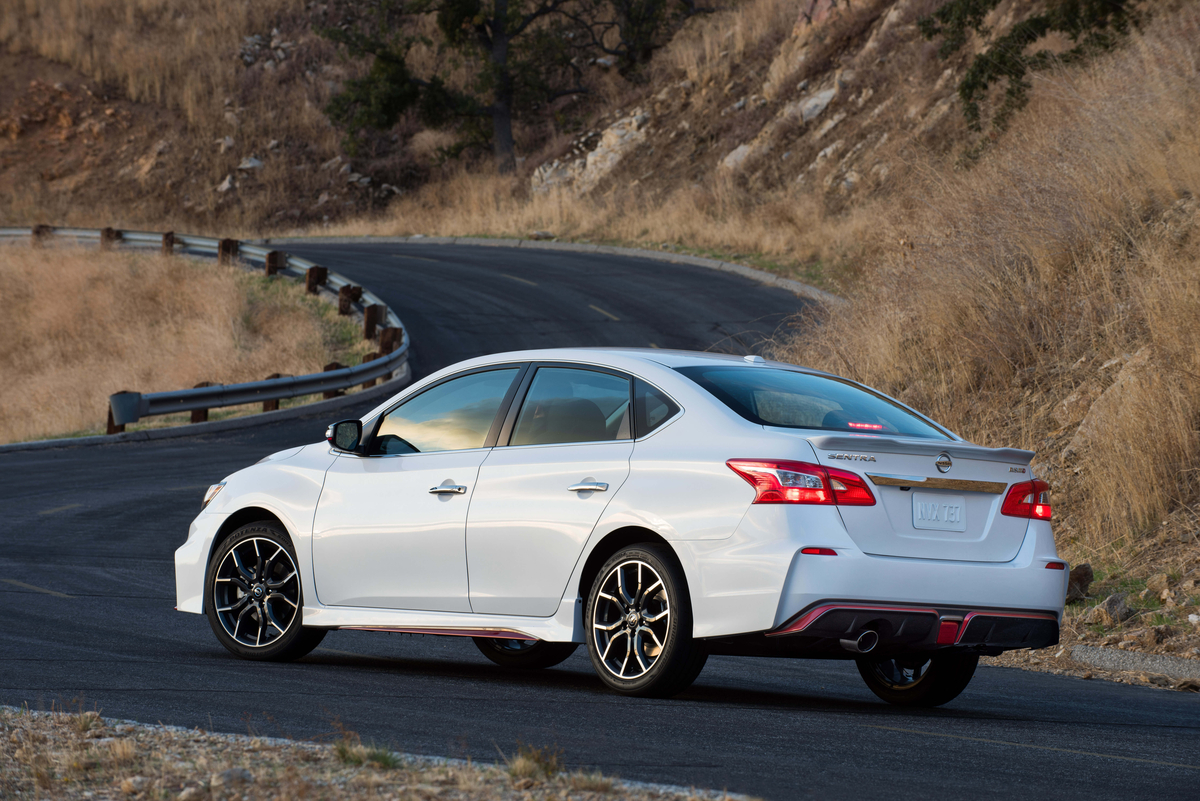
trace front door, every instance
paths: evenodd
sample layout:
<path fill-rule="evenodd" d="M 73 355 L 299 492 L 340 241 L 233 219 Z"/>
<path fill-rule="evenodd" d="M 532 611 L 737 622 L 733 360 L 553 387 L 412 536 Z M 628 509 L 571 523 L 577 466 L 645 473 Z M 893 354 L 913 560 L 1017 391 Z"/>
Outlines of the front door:
<path fill-rule="evenodd" d="M 509 446 L 493 448 L 481 466 L 468 517 L 467 541 L 471 605 L 475 612 L 546 617 L 555 614 L 582 549 L 608 503 L 626 479 L 633 447 L 630 430 L 630 386 L 628 377 L 581 368 L 541 367 L 536 373 L 515 422 Z"/>
<path fill-rule="evenodd" d="M 342 454 L 328 471 L 314 519 L 313 564 L 318 600 L 326 605 L 462 612 L 470 612 L 465 545 L 465 525 L 480 466 L 486 457 L 497 415 L 520 368 L 510 367 L 462 375 L 431 386 L 385 414 L 362 455 Z"/>

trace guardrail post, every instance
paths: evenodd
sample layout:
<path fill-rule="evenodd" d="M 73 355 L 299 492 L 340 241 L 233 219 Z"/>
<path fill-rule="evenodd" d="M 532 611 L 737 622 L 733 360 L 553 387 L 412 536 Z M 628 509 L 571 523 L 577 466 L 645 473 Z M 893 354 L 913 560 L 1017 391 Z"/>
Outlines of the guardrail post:
<path fill-rule="evenodd" d="M 306 278 L 305 285 L 307 294 L 318 294 L 320 286 L 325 285 L 327 281 L 328 273 L 327 268 L 320 266 L 312 266 L 306 272 Z"/>
<path fill-rule="evenodd" d="M 279 402 L 278 398 L 273 400 L 264 400 L 262 403 L 262 412 L 277 411 L 279 408 Z M 266 376 L 264 380 L 270 380 L 277 379 L 283 376 L 277 372 Z"/>
<path fill-rule="evenodd" d="M 362 358 L 362 364 L 365 364 L 369 362 L 382 357 L 382 353 L 375 352 L 365 354 Z M 370 379 L 361 385 L 361 389 L 367 389 L 375 386 L 377 379 Z"/>
<path fill-rule="evenodd" d="M 100 244 L 102 250 L 109 250 L 123 239 L 121 231 L 108 227 L 101 229 Z"/>
<path fill-rule="evenodd" d="M 107 427 L 107 433 L 111 434 L 124 432 L 127 423 L 136 422 L 140 419 L 141 399 L 141 393 L 127 391 L 110 394 Z"/>
<path fill-rule="evenodd" d="M 271 251 L 266 254 L 265 261 L 265 274 L 269 277 L 274 275 L 286 267 L 286 256 L 283 252 L 277 251 Z"/>
<path fill-rule="evenodd" d="M 335 361 L 325 365 L 323 371 L 327 372 L 343 369 L 347 366 Z M 323 399 L 330 399 L 342 396 L 345 393 L 341 390 L 331 390 L 323 393 Z"/>
<path fill-rule="evenodd" d="M 33 248 L 38 248 L 43 246 L 45 240 L 52 234 L 54 229 L 50 225 L 40 224 L 32 227 L 31 232 L 32 238 L 31 243 Z"/>
<path fill-rule="evenodd" d="M 238 240 L 232 239 L 220 239 L 218 247 L 218 263 L 222 265 L 230 264 L 237 257 L 239 249 L 239 244 Z"/>
<path fill-rule="evenodd" d="M 117 425 L 114 422 L 113 412 L 111 406 L 108 408 L 106 431 L 107 435 L 112 435 L 125 432 L 126 428 L 125 424 Z"/>
<path fill-rule="evenodd" d="M 173 256 L 175 241 L 175 236 L 173 232 L 165 232 L 162 236 L 162 255 L 166 257 Z"/>
<path fill-rule="evenodd" d="M 386 319 L 386 306 L 382 304 L 373 304 L 368 306 L 364 310 L 364 329 L 363 336 L 365 340 L 372 340 L 376 337 L 377 326 Z"/>
<path fill-rule="evenodd" d="M 362 287 L 351 285 L 343 285 L 340 289 L 338 295 L 338 311 L 339 315 L 349 315 L 352 310 L 352 303 L 361 299 L 362 293 Z"/>
<path fill-rule="evenodd" d="M 389 354 L 395 350 L 403 344 L 403 329 L 398 327 L 387 327 L 380 330 L 380 351 L 384 354 Z"/>
<path fill-rule="evenodd" d="M 208 409 L 198 409 L 191 412 L 191 423 L 199 423 L 208 421 Z M 214 386 L 214 382 L 200 382 L 193 387 L 196 388 L 200 388 Z"/>

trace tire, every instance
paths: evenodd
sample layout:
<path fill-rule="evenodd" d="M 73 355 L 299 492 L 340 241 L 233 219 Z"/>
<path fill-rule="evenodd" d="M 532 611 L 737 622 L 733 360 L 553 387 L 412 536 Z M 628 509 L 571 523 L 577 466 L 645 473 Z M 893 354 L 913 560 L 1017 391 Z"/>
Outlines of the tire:
<path fill-rule="evenodd" d="M 646 697 L 672 697 L 689 687 L 700 674 L 707 659 L 707 650 L 691 636 L 693 622 L 686 582 L 681 568 L 670 549 L 658 545 L 644 544 L 627 547 L 609 559 L 600 570 L 589 592 L 584 617 L 588 650 L 596 673 L 609 688 L 623 695 Z"/>
<path fill-rule="evenodd" d="M 578 643 L 551 642 L 531 640 L 508 639 L 475 637 L 473 641 L 484 656 L 501 667 L 516 669 L 544 669 L 560 664 L 573 654 L 578 647 Z"/>
<path fill-rule="evenodd" d="M 232 653 L 244 659 L 266 661 L 290 661 L 305 656 L 320 644 L 327 631 L 323 629 L 306 628 L 302 626 L 303 597 L 294 549 L 286 533 L 278 524 L 268 521 L 258 521 L 239 528 L 216 549 L 206 572 L 205 601 L 207 617 L 218 641 Z"/>
<path fill-rule="evenodd" d="M 954 699 L 966 688 L 974 674 L 979 658 L 978 654 L 949 653 L 911 659 L 895 658 L 858 658 L 856 662 L 860 674 L 869 688 L 881 699 L 895 705 L 914 707 L 933 707 L 940 706 Z"/>

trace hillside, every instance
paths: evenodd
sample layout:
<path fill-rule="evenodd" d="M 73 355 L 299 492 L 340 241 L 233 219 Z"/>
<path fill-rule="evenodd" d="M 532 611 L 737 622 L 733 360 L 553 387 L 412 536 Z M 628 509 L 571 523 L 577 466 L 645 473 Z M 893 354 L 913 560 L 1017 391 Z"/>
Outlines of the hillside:
<path fill-rule="evenodd" d="M 0 19 L 0 66 L 19 79 L 0 88 L 0 225 L 50 221 L 262 235 L 286 232 L 522 236 L 541 230 L 557 237 L 722 254 L 841 292 L 848 303 L 778 335 L 774 355 L 856 378 L 899 397 L 979 443 L 1036 449 L 1036 471 L 1051 482 L 1060 549 L 1072 562 L 1091 561 L 1098 576 L 1087 603 L 1072 605 L 1067 630 L 1092 639 L 1138 632 L 1126 646 L 1200 655 L 1194 618 L 1200 611 L 1200 283 L 1196 193 L 1200 190 L 1200 14 L 1194 4 L 1172 0 L 1148 6 L 1140 27 L 1109 54 L 1033 74 L 1029 102 L 1005 132 L 968 130 L 957 90 L 971 60 L 991 41 L 974 35 L 948 60 L 917 29 L 940 0 L 743 0 L 685 20 L 635 81 L 599 64 L 588 64 L 589 97 L 560 100 L 517 127 L 518 172 L 500 176 L 479 155 L 442 163 L 436 154 L 452 137 L 406 118 L 359 157 L 349 158 L 320 110 L 344 80 L 362 74 L 366 63 L 343 59 L 314 29 L 330 22 L 328 5 L 281 0 L 242 6 L 223 0 L 174 0 L 125 13 L 122 0 L 84 0 L 84 24 L 111 39 L 139 31 L 136 48 L 93 48 L 83 26 L 55 27 L 53 18 L 76 3 L 27 3 Z M 985 21 L 998 36 L 1043 7 L 1027 0 L 1003 0 Z M 1115 591 L 1125 593 L 1134 618 L 1111 622 L 1090 608 Z M 1050 35 L 1030 48 L 1063 53 L 1072 43 Z"/>

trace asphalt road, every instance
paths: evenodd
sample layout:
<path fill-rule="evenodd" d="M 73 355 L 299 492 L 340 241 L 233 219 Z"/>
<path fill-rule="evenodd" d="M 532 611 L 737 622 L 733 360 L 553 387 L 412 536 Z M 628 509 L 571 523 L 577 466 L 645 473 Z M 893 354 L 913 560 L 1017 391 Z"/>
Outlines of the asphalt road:
<path fill-rule="evenodd" d="M 888 707 L 868 692 L 850 663 L 714 658 L 689 692 L 669 701 L 622 698 L 602 690 L 582 649 L 560 667 L 532 674 L 501 671 L 461 639 L 335 632 L 307 659 L 286 665 L 239 662 L 216 643 L 204 618 L 174 612 L 172 558 L 206 485 L 274 450 L 318 438 L 328 420 L 312 417 L 227 434 L 92 447 L 0 454 L 0 703 L 40 707 L 81 702 L 116 717 L 234 732 L 301 737 L 329 736 L 337 723 L 402 751 L 490 760 L 522 743 L 560 747 L 566 762 L 633 779 L 725 789 L 772 798 L 976 798 L 1034 794 L 1055 798 L 1197 798 L 1200 779 L 1200 696 L 996 668 L 981 668 L 966 693 L 943 709 L 914 712 Z M 801 305 L 792 295 L 708 270 L 603 257 L 440 246 L 290 247 L 370 286 L 398 311 L 412 332 L 418 375 L 469 355 L 529 346 L 613 344 L 746 350 Z"/>

